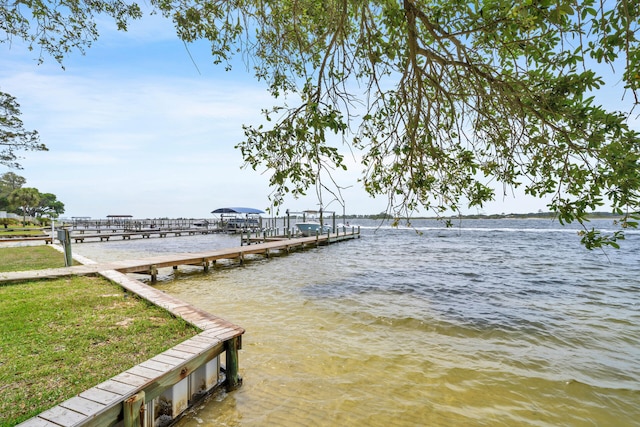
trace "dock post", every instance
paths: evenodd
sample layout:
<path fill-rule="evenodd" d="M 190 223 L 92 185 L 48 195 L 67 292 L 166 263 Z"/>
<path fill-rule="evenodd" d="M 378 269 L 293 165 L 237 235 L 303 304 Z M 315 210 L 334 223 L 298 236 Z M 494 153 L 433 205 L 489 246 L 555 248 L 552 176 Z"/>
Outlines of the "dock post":
<path fill-rule="evenodd" d="M 136 427 L 144 425 L 144 413 L 145 409 L 144 405 L 145 397 L 145 392 L 141 391 L 124 401 L 124 427 Z"/>
<path fill-rule="evenodd" d="M 241 347 L 241 342 L 239 337 L 235 337 L 225 341 L 226 367 L 226 391 L 232 391 L 238 388 L 242 385 L 242 379 L 239 375 L 238 370 L 239 366 L 238 359 L 238 351 Z"/>
<path fill-rule="evenodd" d="M 157 280 L 157 276 L 158 272 L 157 266 L 155 264 L 150 266 L 149 273 L 151 276 L 151 280 L 154 284 Z"/>

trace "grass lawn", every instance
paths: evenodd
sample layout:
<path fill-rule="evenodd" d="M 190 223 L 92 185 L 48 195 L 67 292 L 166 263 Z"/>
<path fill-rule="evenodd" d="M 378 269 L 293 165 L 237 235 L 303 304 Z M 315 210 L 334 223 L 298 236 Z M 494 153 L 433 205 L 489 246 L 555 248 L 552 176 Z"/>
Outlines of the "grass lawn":
<path fill-rule="evenodd" d="M 36 246 L 28 246 L 4 248 L 0 248 L 0 272 L 31 270 L 50 268 L 65 267 L 64 254 L 54 249 L 48 245 L 38 245 Z"/>
<path fill-rule="evenodd" d="M 28 227 L 24 228 L 20 227 L 12 227 L 6 228 L 0 227 L 0 238 L 6 237 L 19 236 L 40 236 L 49 235 L 50 237 L 50 232 L 43 232 L 43 227 Z"/>
<path fill-rule="evenodd" d="M 198 330 L 180 319 L 176 319 L 164 310 L 125 293 L 122 288 L 100 277 L 70 277 L 58 279 L 0 285 L 0 427 L 12 426 L 33 416 L 148 359 L 196 334 Z M 0 272 L 4 268 L 9 253 L 16 251 L 21 253 L 46 249 L 56 258 L 63 257 L 60 253 L 46 246 L 0 249 Z M 13 269 L 25 270 L 24 265 L 17 261 L 12 261 Z"/>

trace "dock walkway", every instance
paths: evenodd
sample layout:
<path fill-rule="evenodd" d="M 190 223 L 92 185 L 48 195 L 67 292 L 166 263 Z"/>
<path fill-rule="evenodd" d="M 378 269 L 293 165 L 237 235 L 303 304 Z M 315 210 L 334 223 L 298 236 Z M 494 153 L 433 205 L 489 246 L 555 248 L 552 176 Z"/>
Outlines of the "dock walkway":
<path fill-rule="evenodd" d="M 93 270 L 132 293 L 164 309 L 202 330 L 199 334 L 164 352 L 21 423 L 19 427 L 52 427 L 114 425 L 151 427 L 157 425 L 158 409 L 163 402 L 168 402 L 169 409 L 165 415 L 171 419 L 176 419 L 201 396 L 224 385 L 228 391 L 238 388 L 242 381 L 238 373 L 238 352 L 241 348 L 241 338 L 245 330 L 240 327 L 116 271 L 107 269 L 109 264 L 100 264 L 80 256 L 75 256 L 84 265 L 70 268 L 86 267 L 82 272 Z M 35 278 L 56 276 L 50 274 L 45 276 L 35 275 Z M 227 363 L 221 368 L 221 358 Z M 74 269 L 69 274 L 77 274 Z"/>
<path fill-rule="evenodd" d="M 89 233 L 84 232 L 89 230 L 74 231 L 69 238 L 77 243 L 82 243 L 87 239 L 98 239 L 101 241 L 108 241 L 112 238 L 120 237 L 123 240 L 129 240 L 133 237 L 148 238 L 155 236 L 162 238 L 169 236 L 179 237 L 184 235 L 194 236 L 192 235 L 216 233 L 220 231 L 213 229 L 159 229 L 137 230 L 125 230 L 121 231 L 113 229 L 102 232 L 101 230 L 93 230 Z"/>
<path fill-rule="evenodd" d="M 155 256 L 138 259 L 55 268 L 37 270 L 0 273 L 0 282 L 8 282 L 61 277 L 73 275 L 90 275 L 110 270 L 122 273 L 143 273 L 151 275 L 152 280 L 156 280 L 158 269 L 169 267 L 176 268 L 181 265 L 200 266 L 207 270 L 213 262 L 224 259 L 238 259 L 242 262 L 246 256 L 252 254 L 269 256 L 273 252 L 284 251 L 288 252 L 295 249 L 332 243 L 359 237 L 359 230 L 345 233 L 330 234 L 308 237 L 284 238 L 232 248 L 203 252 Z"/>
<path fill-rule="evenodd" d="M 200 395 L 224 385 L 228 391 L 236 389 L 243 382 L 238 373 L 238 352 L 241 348 L 244 329 L 125 275 L 131 272 L 145 272 L 155 277 L 158 268 L 194 265 L 209 267 L 210 263 L 220 259 L 243 259 L 248 254 L 263 254 L 267 256 L 273 251 L 289 251 L 293 249 L 332 243 L 359 237 L 359 230 L 350 233 L 318 235 L 314 237 L 269 239 L 263 242 L 234 248 L 205 252 L 165 255 L 134 260 L 98 263 L 77 255 L 76 259 L 85 264 L 69 267 L 19 272 L 0 273 L 0 282 L 7 282 L 51 278 L 73 275 L 99 274 L 117 283 L 127 290 L 165 309 L 202 330 L 200 334 L 22 423 L 20 427 L 45 427 L 114 425 L 151 427 L 158 425 L 159 407 L 166 401 L 171 409 L 167 416 L 175 421 Z M 221 358 L 226 362 L 222 369 Z"/>

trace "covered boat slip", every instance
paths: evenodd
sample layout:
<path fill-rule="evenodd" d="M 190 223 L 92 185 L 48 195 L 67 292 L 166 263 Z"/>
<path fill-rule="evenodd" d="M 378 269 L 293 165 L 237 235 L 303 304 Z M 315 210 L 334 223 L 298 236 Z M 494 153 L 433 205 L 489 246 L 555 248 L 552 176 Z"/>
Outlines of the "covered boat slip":
<path fill-rule="evenodd" d="M 261 217 L 265 212 L 259 209 L 242 207 L 218 208 L 210 213 L 220 215 L 219 228 L 229 232 L 250 232 L 254 233 L 261 232 L 269 236 L 279 235 L 288 237 L 300 234 L 306 237 L 329 232 L 337 233 L 345 227 L 336 223 L 336 215 L 335 211 L 307 210 L 296 212 L 286 209 L 285 216 L 277 217 Z M 330 218 L 330 224 L 324 221 Z M 280 230 L 279 223 L 283 226 Z"/>
<path fill-rule="evenodd" d="M 280 235 L 289 237 L 297 235 L 312 236 L 316 234 L 325 234 L 329 231 L 335 233 L 343 231 L 345 227 L 341 224 L 337 224 L 335 212 L 318 210 L 307 210 L 299 212 L 286 211 L 286 216 L 274 217 L 264 217 L 264 210 L 244 207 L 226 207 L 212 210 L 213 218 L 152 218 L 136 219 L 131 215 L 108 215 L 106 219 L 93 219 L 89 217 L 73 217 L 70 223 L 66 221 L 61 227 L 69 230 L 71 240 L 80 243 L 87 241 L 95 241 L 106 242 L 114 240 L 129 240 L 133 238 L 168 237 L 216 233 L 261 233 L 270 236 Z M 52 236 L 45 235 L 31 238 L 33 240 L 43 240 L 47 243 L 52 242 Z M 312 231 L 307 232 L 298 225 L 309 222 Z M 315 226 L 327 220 L 322 227 Z"/>
<path fill-rule="evenodd" d="M 259 209 L 243 207 L 228 207 L 226 208 L 219 208 L 212 211 L 212 214 L 220 216 L 220 220 L 218 223 L 218 228 L 227 232 L 254 231 L 263 228 L 262 218 L 260 215 L 266 213 Z"/>

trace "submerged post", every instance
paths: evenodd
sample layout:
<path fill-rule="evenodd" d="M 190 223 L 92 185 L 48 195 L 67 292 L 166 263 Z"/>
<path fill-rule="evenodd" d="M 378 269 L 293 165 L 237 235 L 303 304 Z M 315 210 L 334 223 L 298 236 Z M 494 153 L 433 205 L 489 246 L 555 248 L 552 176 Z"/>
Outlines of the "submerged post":
<path fill-rule="evenodd" d="M 232 391 L 238 388 L 242 385 L 242 379 L 239 374 L 238 351 L 241 347 L 241 337 L 235 337 L 225 342 L 226 366 L 226 391 Z"/>
<path fill-rule="evenodd" d="M 157 265 L 154 264 L 150 266 L 149 271 L 150 276 L 151 274 L 151 279 L 152 283 L 155 283 L 157 280 L 158 270 Z"/>

